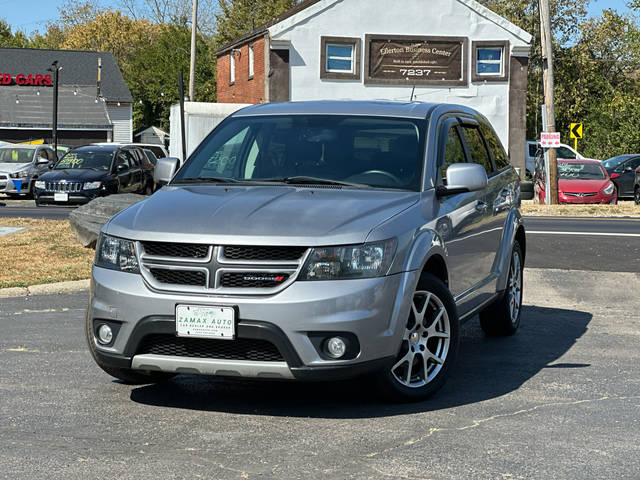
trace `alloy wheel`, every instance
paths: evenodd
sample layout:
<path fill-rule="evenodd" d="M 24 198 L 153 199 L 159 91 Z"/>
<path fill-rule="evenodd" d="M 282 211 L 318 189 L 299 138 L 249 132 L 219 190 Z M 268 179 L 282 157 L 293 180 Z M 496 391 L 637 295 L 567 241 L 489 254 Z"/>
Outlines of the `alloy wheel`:
<path fill-rule="evenodd" d="M 407 387 L 414 388 L 422 387 L 432 381 L 442 369 L 450 349 L 451 335 L 451 327 L 449 315 L 441 299 L 431 292 L 425 291 L 416 291 L 413 296 L 411 311 L 404 334 L 401 350 L 397 361 L 391 369 L 394 378 L 401 384 Z"/>
<path fill-rule="evenodd" d="M 521 307 L 522 287 L 522 271 L 521 264 L 518 252 L 514 250 L 510 268 L 508 293 L 509 297 L 509 309 L 511 322 L 514 326 L 518 321 Z"/>

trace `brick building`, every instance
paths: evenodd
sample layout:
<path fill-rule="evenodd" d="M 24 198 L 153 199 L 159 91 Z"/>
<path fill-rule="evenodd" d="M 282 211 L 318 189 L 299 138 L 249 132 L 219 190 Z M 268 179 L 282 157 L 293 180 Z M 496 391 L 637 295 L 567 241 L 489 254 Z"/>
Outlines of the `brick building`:
<path fill-rule="evenodd" d="M 252 103 L 333 99 L 369 100 L 374 99 L 436 101 L 466 105 L 479 111 L 489 118 L 510 154 L 512 162 L 523 170 L 525 166 L 526 97 L 528 58 L 532 36 L 474 0 L 320 0 L 305 0 L 272 21 L 239 38 L 217 51 L 217 96 L 220 103 Z"/>

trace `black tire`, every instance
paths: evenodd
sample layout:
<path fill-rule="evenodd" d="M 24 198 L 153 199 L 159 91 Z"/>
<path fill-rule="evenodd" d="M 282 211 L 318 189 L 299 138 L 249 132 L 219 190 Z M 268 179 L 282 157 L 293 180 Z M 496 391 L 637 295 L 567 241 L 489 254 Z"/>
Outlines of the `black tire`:
<path fill-rule="evenodd" d="M 148 182 L 145 187 L 144 190 L 144 195 L 149 196 L 153 194 L 154 193 L 153 184 L 152 182 Z"/>
<path fill-rule="evenodd" d="M 94 337 L 91 325 L 91 321 L 88 318 L 85 322 L 85 330 L 87 343 L 91 354 L 94 360 L 99 367 L 108 374 L 120 380 L 126 384 L 137 385 L 155 383 L 163 383 L 173 378 L 176 374 L 164 372 L 144 372 L 131 369 L 114 367 L 103 364 L 97 355 L 94 341 Z"/>
<path fill-rule="evenodd" d="M 509 336 L 515 334 L 519 326 L 522 308 L 523 286 L 523 277 L 524 263 L 521 248 L 518 242 L 515 240 L 512 250 L 509 266 L 509 272 L 507 280 L 507 287 L 498 299 L 479 313 L 480 323 L 483 330 L 488 336 Z M 514 280 L 516 261 L 519 266 L 518 278 Z"/>
<path fill-rule="evenodd" d="M 433 275 L 422 273 L 412 300 L 412 308 L 407 323 L 404 337 L 396 359 L 390 367 L 380 372 L 377 378 L 378 391 L 389 401 L 399 402 L 421 401 L 431 396 L 444 385 L 455 362 L 459 345 L 459 322 L 456 305 L 450 292 L 444 283 Z M 422 315 L 423 322 L 418 322 L 415 311 Z M 406 375 L 408 380 L 399 380 Z M 425 323 L 430 327 L 424 328 Z M 449 336 L 444 338 L 444 333 Z M 429 359 L 426 354 L 431 354 Z"/>
<path fill-rule="evenodd" d="M 30 184 L 29 191 L 27 195 L 27 198 L 31 199 L 35 199 L 35 179 L 33 179 Z"/>
<path fill-rule="evenodd" d="M 636 186 L 634 192 L 634 200 L 636 205 L 640 205 L 640 186 Z"/>

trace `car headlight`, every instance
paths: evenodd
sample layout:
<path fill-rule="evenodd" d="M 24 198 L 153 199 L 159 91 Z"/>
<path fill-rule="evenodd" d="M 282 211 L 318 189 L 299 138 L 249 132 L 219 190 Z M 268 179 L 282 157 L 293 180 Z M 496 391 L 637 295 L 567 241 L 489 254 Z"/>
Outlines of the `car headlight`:
<path fill-rule="evenodd" d="M 602 194 L 608 195 L 612 194 L 615 188 L 614 184 L 612 183 L 610 183 L 606 188 L 601 191 Z"/>
<path fill-rule="evenodd" d="M 37 180 L 35 183 L 35 188 L 41 189 L 45 189 L 46 187 L 46 182 L 41 180 Z"/>
<path fill-rule="evenodd" d="M 101 233 L 98 242 L 95 259 L 95 265 L 100 267 L 132 273 L 139 273 L 139 265 L 134 242 L 132 241 L 114 237 Z"/>
<path fill-rule="evenodd" d="M 309 255 L 300 275 L 300 280 L 332 280 L 379 277 L 388 274 L 395 254 L 397 243 L 396 238 L 384 241 L 360 245 L 314 248 Z"/>
<path fill-rule="evenodd" d="M 10 177 L 15 179 L 28 177 L 29 175 L 29 170 L 27 169 L 25 170 L 24 170 L 16 172 L 10 174 Z"/>
<path fill-rule="evenodd" d="M 83 189 L 88 190 L 95 189 L 99 189 L 101 186 L 101 181 L 95 181 L 93 182 L 85 182 L 83 186 Z"/>

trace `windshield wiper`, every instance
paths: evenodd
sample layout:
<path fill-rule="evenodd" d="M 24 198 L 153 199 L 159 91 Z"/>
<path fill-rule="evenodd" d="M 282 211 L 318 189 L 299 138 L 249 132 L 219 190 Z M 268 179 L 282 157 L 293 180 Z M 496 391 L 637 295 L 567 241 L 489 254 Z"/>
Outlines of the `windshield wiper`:
<path fill-rule="evenodd" d="M 172 183 L 176 184 L 185 183 L 238 183 L 238 180 L 232 178 L 226 177 L 186 177 L 188 178 L 177 179 Z"/>
<path fill-rule="evenodd" d="M 292 176 L 288 177 L 275 178 L 261 179 L 255 179 L 259 182 L 266 182 L 283 183 L 293 185 L 327 185 L 344 186 L 360 188 L 369 188 L 369 186 L 363 184 L 333 180 L 309 176 Z"/>

